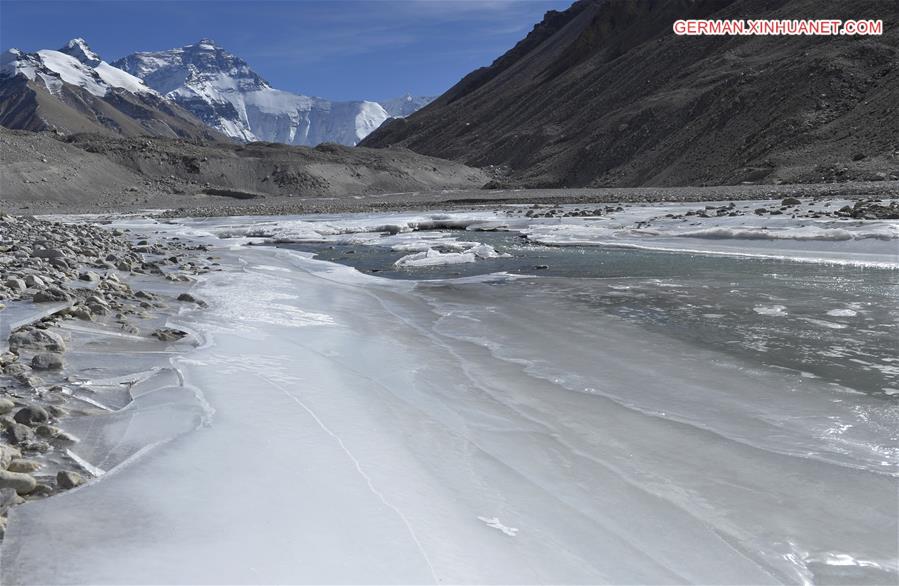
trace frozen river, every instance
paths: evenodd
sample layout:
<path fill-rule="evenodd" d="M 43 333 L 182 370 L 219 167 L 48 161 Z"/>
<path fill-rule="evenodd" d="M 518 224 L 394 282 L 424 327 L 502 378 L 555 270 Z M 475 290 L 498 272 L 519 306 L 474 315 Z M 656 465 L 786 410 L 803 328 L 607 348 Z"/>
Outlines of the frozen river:
<path fill-rule="evenodd" d="M 703 235 L 591 233 L 579 223 L 565 230 L 541 223 L 490 233 L 502 219 L 483 214 L 416 218 L 414 230 L 394 229 L 410 218 L 375 216 L 325 219 L 237 219 L 133 224 L 158 237 L 188 235 L 213 245 L 227 271 L 210 275 L 194 290 L 210 307 L 171 320 L 205 341 L 197 350 L 173 360 L 184 380 L 141 395 L 110 422 L 107 436 L 75 449 L 90 463 L 115 456 L 105 475 L 81 489 L 15 509 L 3 548 L 3 583 L 635 583 L 654 584 L 895 583 L 897 579 L 897 473 L 899 469 L 899 272 L 889 223 L 860 226 L 884 237 L 759 238 L 702 240 Z M 262 238 L 293 243 L 286 247 L 239 245 Z"/>

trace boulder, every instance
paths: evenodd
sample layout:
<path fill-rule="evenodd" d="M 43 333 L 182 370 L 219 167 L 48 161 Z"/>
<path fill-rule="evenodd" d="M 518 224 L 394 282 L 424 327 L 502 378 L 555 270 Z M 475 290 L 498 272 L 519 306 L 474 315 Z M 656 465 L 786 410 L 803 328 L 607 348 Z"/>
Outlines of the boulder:
<path fill-rule="evenodd" d="M 0 468 L 6 469 L 15 460 L 21 457 L 21 451 L 14 447 L 6 444 L 0 444 Z"/>
<path fill-rule="evenodd" d="M 12 411 L 15 407 L 15 403 L 8 399 L 4 398 L 0 398 L 0 415 L 3 415 Z"/>
<path fill-rule="evenodd" d="M 34 330 L 17 332 L 11 335 L 9 339 L 9 347 L 11 351 L 18 353 L 21 349 L 57 352 L 63 352 L 66 350 L 64 342 L 60 335 L 52 331 L 34 329 Z"/>
<path fill-rule="evenodd" d="M 83 306 L 79 306 L 74 308 L 69 311 L 69 314 L 78 319 L 85 321 L 93 321 L 94 317 L 92 313 L 88 308 Z"/>
<path fill-rule="evenodd" d="M 36 303 L 49 302 L 67 302 L 71 301 L 71 297 L 64 291 L 56 287 L 48 287 L 48 288 L 37 292 L 33 297 L 33 301 Z"/>
<path fill-rule="evenodd" d="M 100 275 L 93 271 L 87 271 L 79 274 L 79 280 L 90 282 L 100 282 Z"/>
<path fill-rule="evenodd" d="M 25 278 L 25 282 L 28 287 L 43 288 L 47 287 L 47 282 L 42 278 L 36 275 L 27 275 Z"/>
<path fill-rule="evenodd" d="M 34 477 L 29 474 L 12 472 L 4 470 L 0 470 L 0 489 L 9 488 L 14 490 L 19 494 L 27 494 L 33 491 L 37 487 L 37 482 Z"/>
<path fill-rule="evenodd" d="M 85 480 L 80 474 L 72 471 L 59 471 L 57 474 L 57 486 L 62 489 L 71 489 L 84 484 Z"/>
<path fill-rule="evenodd" d="M 6 280 L 5 284 L 7 288 L 15 292 L 19 292 L 24 291 L 27 287 L 26 283 L 23 279 L 14 277 Z"/>
<path fill-rule="evenodd" d="M 63 368 L 63 360 L 61 354 L 46 352 L 42 352 L 34 356 L 31 363 L 32 370 L 59 370 Z"/>
<path fill-rule="evenodd" d="M 61 429 L 55 426 L 51 425 L 42 424 L 35 427 L 35 431 L 38 436 L 45 438 L 54 438 L 58 436 L 62 433 Z"/>
<path fill-rule="evenodd" d="M 21 408 L 14 416 L 14 421 L 21 424 L 30 425 L 44 424 L 49 421 L 50 417 L 48 412 L 42 407 L 35 405 L 29 405 Z"/>
<path fill-rule="evenodd" d="M 31 428 L 26 425 L 15 423 L 6 428 L 5 433 L 9 441 L 14 444 L 22 444 L 30 442 L 34 439 L 35 435 Z"/>
<path fill-rule="evenodd" d="M 41 468 L 42 465 L 37 461 L 26 459 L 15 459 L 10 462 L 7 468 L 10 472 L 24 473 L 29 474 L 34 472 Z"/>

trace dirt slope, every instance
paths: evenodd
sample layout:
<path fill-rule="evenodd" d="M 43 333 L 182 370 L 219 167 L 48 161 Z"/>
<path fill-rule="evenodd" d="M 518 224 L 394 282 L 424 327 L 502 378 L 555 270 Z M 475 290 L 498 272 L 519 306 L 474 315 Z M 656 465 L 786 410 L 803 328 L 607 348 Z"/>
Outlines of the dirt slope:
<path fill-rule="evenodd" d="M 899 2 L 871 0 L 581 0 L 564 12 L 552 12 L 518 45 L 487 68 L 473 72 L 430 105 L 407 119 L 390 121 L 361 143 L 365 146 L 401 145 L 421 153 L 450 158 L 476 166 L 499 165 L 509 174 L 505 184 L 528 186 L 597 186 L 698 185 L 888 179 L 899 174 Z M 680 18 L 878 18 L 884 20 L 884 35 L 864 37 L 677 37 L 671 23 Z"/>
<path fill-rule="evenodd" d="M 217 197 L 264 200 L 270 197 L 299 197 L 318 198 L 449 189 L 470 189 L 482 186 L 488 179 L 484 172 L 458 163 L 420 155 L 404 149 L 372 149 L 325 145 L 314 148 L 265 143 L 243 145 L 150 137 L 126 138 L 89 134 L 61 137 L 52 134 L 0 129 L 0 203 L 55 202 L 68 205 L 118 206 L 124 203 L 171 205 L 190 205 L 196 198 Z"/>
<path fill-rule="evenodd" d="M 130 187 L 143 184 L 143 180 L 138 174 L 111 161 L 102 155 L 91 153 L 58 140 L 48 133 L 37 133 L 25 131 L 13 131 L 0 127 L 0 208 L 5 204 L 27 202 L 32 205 L 39 207 L 51 202 L 76 205 L 90 202 L 107 200 L 113 194 L 122 193 Z"/>

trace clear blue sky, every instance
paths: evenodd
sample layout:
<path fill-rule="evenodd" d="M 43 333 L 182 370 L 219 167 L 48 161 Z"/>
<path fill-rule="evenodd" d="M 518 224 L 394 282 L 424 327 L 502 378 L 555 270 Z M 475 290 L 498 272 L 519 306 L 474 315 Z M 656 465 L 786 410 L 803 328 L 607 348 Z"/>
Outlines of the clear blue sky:
<path fill-rule="evenodd" d="M 103 59 L 111 61 L 136 51 L 161 50 L 190 44 L 206 36 L 245 60 L 276 88 L 334 99 L 385 99 L 409 92 L 415 95 L 439 95 L 474 68 L 487 65 L 522 38 L 548 9 L 565 9 L 573 0 L 357 0 L 205 1 L 82 1 L 0 0 L 0 49 L 15 47 L 27 51 L 60 47 L 71 38 L 82 36 Z"/>

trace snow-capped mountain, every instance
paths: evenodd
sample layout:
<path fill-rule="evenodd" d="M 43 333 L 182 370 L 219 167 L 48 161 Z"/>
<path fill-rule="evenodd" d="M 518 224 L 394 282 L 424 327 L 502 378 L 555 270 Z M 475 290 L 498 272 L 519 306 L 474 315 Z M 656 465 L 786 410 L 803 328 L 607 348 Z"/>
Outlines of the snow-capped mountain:
<path fill-rule="evenodd" d="M 243 60 L 229 53 L 207 38 L 194 44 L 165 51 L 135 53 L 115 62 L 115 66 L 143 80 L 147 85 L 191 112 L 211 127 L 237 140 L 277 142 L 298 145 L 315 145 L 326 142 L 354 145 L 378 127 L 388 118 L 409 115 L 431 99 L 408 96 L 390 101 L 383 105 L 372 101 L 335 102 L 279 90 L 272 87 Z"/>
<path fill-rule="evenodd" d="M 33 130 L 55 130 L 66 133 L 85 132 L 113 132 L 130 136 L 144 134 L 174 137 L 224 139 L 221 135 L 207 128 L 191 114 L 146 85 L 142 80 L 105 62 L 81 38 L 75 38 L 58 50 L 40 50 L 31 54 L 12 48 L 0 55 L 0 125 L 11 128 Z"/>
<path fill-rule="evenodd" d="M 14 48 L 7 51 L 0 58 L 0 76 L 13 76 L 20 74 L 33 81 L 40 80 L 51 93 L 59 92 L 63 82 L 83 88 L 95 96 L 102 97 L 119 88 L 137 94 L 158 95 L 155 91 L 146 86 L 142 80 L 108 64 L 89 48 L 83 39 L 77 38 L 70 41 L 60 50 L 41 50 L 34 53 L 25 53 Z"/>

